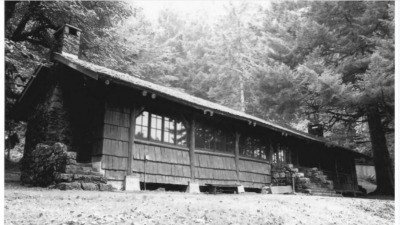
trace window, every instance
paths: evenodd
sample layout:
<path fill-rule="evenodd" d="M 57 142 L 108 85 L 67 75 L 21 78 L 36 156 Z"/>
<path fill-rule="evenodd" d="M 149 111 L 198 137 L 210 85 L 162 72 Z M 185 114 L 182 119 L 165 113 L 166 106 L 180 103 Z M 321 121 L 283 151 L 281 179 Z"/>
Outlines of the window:
<path fill-rule="evenodd" d="M 266 143 L 263 142 L 259 137 L 247 135 L 243 135 L 240 137 L 239 144 L 239 154 L 245 156 L 257 158 L 267 159 L 267 150 Z"/>
<path fill-rule="evenodd" d="M 187 145 L 187 135 L 186 130 L 182 123 L 181 122 L 177 122 L 176 125 L 176 144 L 181 145 Z"/>
<path fill-rule="evenodd" d="M 150 133 L 150 140 L 161 141 L 162 139 L 162 117 L 157 115 L 152 114 L 151 116 L 151 120 L 150 122 L 151 126 Z"/>
<path fill-rule="evenodd" d="M 142 112 L 136 119 L 135 136 L 137 138 L 143 139 L 147 139 L 148 135 L 148 125 L 149 113 L 147 112 Z"/>
<path fill-rule="evenodd" d="M 275 147 L 277 148 L 273 150 L 272 161 L 272 163 L 276 163 L 285 164 L 286 162 L 286 154 L 288 150 L 288 148 L 283 146 L 280 144 L 279 144 Z"/>
<path fill-rule="evenodd" d="M 187 134 L 186 129 L 181 122 L 179 122 L 175 119 L 170 118 L 166 116 L 159 115 L 145 111 L 136 118 L 135 138 L 155 141 L 185 146 L 187 145 Z"/>
<path fill-rule="evenodd" d="M 195 139 L 195 146 L 197 149 L 201 149 L 205 150 L 225 152 L 232 153 L 234 152 L 234 139 L 233 135 L 229 134 L 226 130 L 213 128 L 212 126 L 205 124 L 199 124 L 196 126 Z"/>
<path fill-rule="evenodd" d="M 170 119 L 170 118 L 165 117 L 164 120 L 164 137 L 163 142 L 170 143 L 174 144 L 175 130 L 175 121 Z"/>

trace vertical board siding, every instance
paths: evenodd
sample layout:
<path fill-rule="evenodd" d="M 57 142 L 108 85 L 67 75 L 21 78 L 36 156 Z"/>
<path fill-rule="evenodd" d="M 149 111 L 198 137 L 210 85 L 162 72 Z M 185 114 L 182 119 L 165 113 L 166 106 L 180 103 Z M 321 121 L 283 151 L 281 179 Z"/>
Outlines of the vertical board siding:
<path fill-rule="evenodd" d="M 129 129 L 125 127 L 115 126 L 117 125 L 104 124 L 103 137 L 109 139 L 124 141 L 128 142 L 129 140 Z"/>
<path fill-rule="evenodd" d="M 153 161 L 160 162 L 177 164 L 184 165 L 190 165 L 189 156 L 189 152 L 185 150 L 174 149 L 165 147 L 152 146 L 138 143 L 135 143 L 135 150 L 133 155 L 133 159 L 140 160 L 144 160 L 144 156 L 147 154 L 151 158 L 147 161 Z"/>
<path fill-rule="evenodd" d="M 141 175 L 140 176 L 141 181 L 144 181 L 144 169 L 146 169 L 146 182 L 153 183 L 165 183 L 172 184 L 187 185 L 190 180 L 190 168 L 189 151 L 157 146 L 148 145 L 139 143 L 135 143 L 135 148 L 133 154 L 132 168 L 133 174 Z M 149 160 L 144 161 L 145 154 L 149 156 Z"/>
<path fill-rule="evenodd" d="M 240 172 L 239 179 L 244 186 L 247 187 L 256 188 L 260 188 L 271 182 L 271 178 L 270 174 L 271 168 L 270 164 L 266 163 L 240 159 L 239 162 L 239 168 Z"/>
<path fill-rule="evenodd" d="M 240 159 L 239 163 L 239 167 L 240 171 L 252 172 L 255 173 L 266 174 L 270 174 L 270 164 L 246 160 Z"/>
<path fill-rule="evenodd" d="M 129 118 L 129 114 L 118 112 L 110 110 L 105 110 L 104 123 L 109 124 L 115 125 L 123 127 L 128 127 L 129 129 L 130 123 Z"/>
<path fill-rule="evenodd" d="M 106 155 L 111 155 L 121 157 L 128 157 L 128 142 L 113 140 L 107 139 L 103 139 L 102 144 L 102 153 Z"/>
<path fill-rule="evenodd" d="M 123 157 L 117 157 L 113 156 L 103 155 L 102 158 L 102 169 L 107 170 L 126 170 L 127 160 L 127 158 Z"/>
<path fill-rule="evenodd" d="M 235 162 L 235 158 L 227 156 L 220 156 L 203 153 L 196 152 L 194 161 L 195 167 L 195 176 L 196 180 L 201 186 L 207 183 L 216 184 L 237 184 L 237 176 Z"/>
<path fill-rule="evenodd" d="M 105 176 L 111 180 L 123 180 L 127 174 L 126 169 L 128 164 L 129 132 L 130 120 L 129 115 L 130 111 L 129 104 L 111 94 L 105 104 L 101 127 L 97 132 L 97 136 L 100 138 L 97 144 L 95 155 L 101 155 L 102 169 L 105 170 Z"/>

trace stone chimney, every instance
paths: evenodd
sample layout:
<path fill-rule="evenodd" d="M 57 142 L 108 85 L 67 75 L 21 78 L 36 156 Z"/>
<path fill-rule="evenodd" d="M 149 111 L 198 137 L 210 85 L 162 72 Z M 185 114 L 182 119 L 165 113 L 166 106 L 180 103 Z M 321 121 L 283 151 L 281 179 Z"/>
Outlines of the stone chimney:
<path fill-rule="evenodd" d="M 321 124 L 313 124 L 309 123 L 308 126 L 308 133 L 319 137 L 323 137 L 323 125 Z"/>
<path fill-rule="evenodd" d="M 52 60 L 54 57 L 54 53 L 60 53 L 64 52 L 69 53 L 74 55 L 78 55 L 79 53 L 81 31 L 82 30 L 78 28 L 68 24 L 66 24 L 62 26 L 52 35 L 54 35 L 55 43 L 51 51 L 50 59 Z"/>

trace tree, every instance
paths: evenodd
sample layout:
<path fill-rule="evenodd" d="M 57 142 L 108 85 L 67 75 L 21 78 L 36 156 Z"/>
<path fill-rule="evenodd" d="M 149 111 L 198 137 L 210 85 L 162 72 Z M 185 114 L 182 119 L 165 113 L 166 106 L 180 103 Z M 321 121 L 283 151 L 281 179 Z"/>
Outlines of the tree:
<path fill-rule="evenodd" d="M 6 83 L 5 87 L 6 91 L 5 95 L 6 103 L 5 109 L 6 129 L 6 137 L 20 130 L 24 130 L 24 124 L 14 121 L 11 116 L 11 110 L 14 103 L 18 97 L 29 78 L 40 64 L 51 65 L 51 60 L 49 60 L 49 53 L 55 49 L 55 42 L 53 34 L 65 24 L 68 23 L 78 27 L 84 28 L 83 39 L 87 47 L 94 49 L 90 54 L 90 58 L 97 64 L 108 62 L 105 58 L 109 58 L 112 52 L 119 52 L 119 42 L 111 41 L 116 37 L 112 35 L 112 28 L 133 14 L 131 8 L 124 2 L 68 1 L 5 1 L 5 79 Z M 110 63 L 109 66 L 118 68 L 119 63 Z M 114 62 L 118 62 L 119 58 L 114 58 Z M 64 47 L 69 48 L 68 44 Z"/>
<path fill-rule="evenodd" d="M 275 60 L 288 66 L 293 70 L 292 75 L 288 77 L 293 88 L 287 90 L 292 93 L 297 93 L 297 98 L 293 99 L 308 115 L 314 115 L 315 122 L 324 122 L 326 127 L 332 129 L 339 124 L 344 124 L 348 136 L 353 135 L 354 128 L 363 123 L 368 122 L 374 161 L 376 167 L 378 184 L 376 193 L 394 195 L 394 177 L 385 137 L 385 132 L 393 132 L 394 76 L 393 8 L 393 4 L 386 2 L 310 2 L 303 4 L 285 5 L 279 2 L 275 9 L 281 10 L 281 19 L 288 18 L 281 29 L 275 29 L 277 35 L 271 35 L 272 45 L 271 57 Z M 296 21 L 290 18 L 290 14 L 303 23 L 294 27 Z M 284 99 L 278 105 L 285 106 L 289 102 Z M 274 31 L 271 26 L 268 32 Z M 281 94 L 285 89 L 278 90 Z M 290 107 L 282 108 L 288 110 Z"/>

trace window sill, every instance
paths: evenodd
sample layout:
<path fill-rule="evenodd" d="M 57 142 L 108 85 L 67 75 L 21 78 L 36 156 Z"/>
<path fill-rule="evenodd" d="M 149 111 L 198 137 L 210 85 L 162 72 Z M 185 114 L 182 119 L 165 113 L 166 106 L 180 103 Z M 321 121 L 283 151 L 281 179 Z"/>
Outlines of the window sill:
<path fill-rule="evenodd" d="M 136 143 L 150 145 L 160 147 L 175 149 L 189 151 L 189 148 L 182 146 L 175 145 L 163 143 L 161 142 L 156 142 L 140 139 L 135 139 L 134 142 Z"/>
<path fill-rule="evenodd" d="M 195 153 L 197 153 L 206 154 L 220 156 L 229 157 L 233 157 L 234 159 L 235 155 L 234 154 L 230 154 L 217 152 L 202 150 L 197 150 L 196 148 Z"/>
<path fill-rule="evenodd" d="M 268 160 L 266 160 L 255 158 L 247 157 L 243 156 L 239 156 L 239 159 L 250 161 L 252 161 L 264 163 L 271 164 Z"/>

